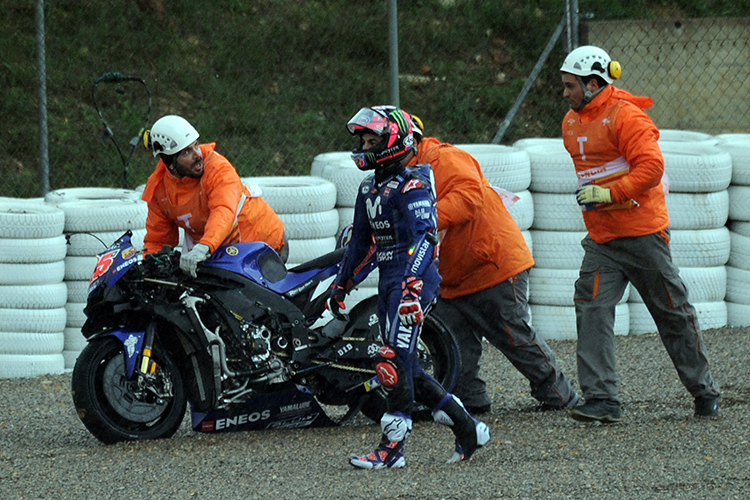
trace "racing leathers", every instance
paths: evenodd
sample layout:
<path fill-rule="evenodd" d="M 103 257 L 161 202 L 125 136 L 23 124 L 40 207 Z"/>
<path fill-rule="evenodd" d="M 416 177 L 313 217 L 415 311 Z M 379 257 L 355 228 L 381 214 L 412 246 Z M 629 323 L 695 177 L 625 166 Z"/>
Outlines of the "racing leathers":
<path fill-rule="evenodd" d="M 376 371 L 379 381 L 386 392 L 387 412 L 382 421 L 383 439 L 379 452 L 392 457 L 403 456 L 402 447 L 410 429 L 412 405 L 416 401 L 432 409 L 435 420 L 450 426 L 457 438 L 457 449 L 465 450 L 468 456 L 487 441 L 478 442 L 475 426 L 479 423 L 472 419 L 458 400 L 451 395 L 419 365 L 416 349 L 421 327 L 421 320 L 408 324 L 402 320 L 404 313 L 399 311 L 405 301 L 417 299 L 425 314 L 438 296 L 439 285 L 436 198 L 430 165 L 406 167 L 396 164 L 379 170 L 362 180 L 357 196 L 351 240 L 334 285 L 347 291 L 356 285 L 353 276 L 362 279 L 361 269 L 373 256 L 379 269 L 378 306 L 379 325 L 384 345 L 377 357 Z M 358 466 L 367 462 L 365 458 L 354 457 L 352 463 Z M 403 429 L 398 434 L 398 441 L 391 435 L 391 428 Z"/>

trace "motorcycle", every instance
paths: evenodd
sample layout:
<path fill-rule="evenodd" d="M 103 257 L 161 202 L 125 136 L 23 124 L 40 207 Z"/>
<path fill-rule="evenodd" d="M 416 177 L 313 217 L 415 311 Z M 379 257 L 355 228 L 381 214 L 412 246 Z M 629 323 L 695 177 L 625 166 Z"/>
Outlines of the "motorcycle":
<path fill-rule="evenodd" d="M 85 309 L 87 320 L 81 330 L 88 342 L 75 363 L 72 378 L 72 396 L 77 413 L 87 430 L 104 443 L 172 437 L 181 425 L 189 404 L 192 430 L 205 433 L 254 430 L 336 426 L 348 421 L 360 412 L 377 423 L 385 410 L 385 399 L 375 375 L 373 359 L 382 344 L 378 329 L 376 295 L 359 302 L 347 316 L 329 318 L 324 313 L 328 290 L 317 293 L 320 284 L 337 273 L 346 248 L 341 248 L 288 270 L 276 252 L 262 241 L 222 246 L 198 268 L 197 279 L 179 270 L 179 251 L 166 247 L 157 253 L 144 255 L 133 248 L 130 230 L 98 256 Z M 422 367 L 449 390 L 455 385 L 460 366 L 459 349 L 452 333 L 437 317 L 427 314 L 418 350 Z"/>

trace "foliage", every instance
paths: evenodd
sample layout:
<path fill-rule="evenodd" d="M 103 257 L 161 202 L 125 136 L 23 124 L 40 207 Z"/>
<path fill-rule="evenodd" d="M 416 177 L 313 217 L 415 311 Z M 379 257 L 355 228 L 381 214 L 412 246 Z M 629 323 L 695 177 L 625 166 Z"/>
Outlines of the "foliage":
<path fill-rule="evenodd" d="M 327 151 L 352 149 L 353 143 L 343 125 L 361 106 L 389 103 L 387 2 L 353 2 L 342 0 L 62 0 L 45 2 L 50 175 L 51 189 L 74 186 L 122 186 L 127 163 L 127 188 L 144 183 L 155 161 L 140 145 L 125 163 L 110 140 L 101 141 L 103 126 L 95 108 L 94 97 L 126 158 L 130 151 L 129 141 L 145 126 L 164 114 L 177 113 L 192 121 L 205 141 L 218 142 L 218 150 L 235 163 L 241 175 L 307 175 L 313 156 Z M 565 10 L 563 0 L 411 0 L 399 2 L 400 105 L 424 119 L 428 133 L 454 143 L 491 142 Z M 38 196 L 38 125 L 33 2 L 0 1 L 0 18 L 6 28 L 0 44 L 3 60 L 0 71 L 3 159 L 2 169 L 14 175 L 0 181 L 3 196 Z M 557 43 L 536 85 L 503 140 L 506 144 L 524 136 L 556 136 L 564 110 L 556 64 L 564 57 L 562 43 Z M 660 2 L 637 1 L 580 2 L 580 10 L 599 17 L 658 16 L 669 4 L 686 15 L 738 15 L 749 12 L 748 0 Z M 147 82 L 152 94 L 151 113 L 142 87 L 136 83 L 93 85 L 98 76 L 112 71 L 140 76 Z"/>

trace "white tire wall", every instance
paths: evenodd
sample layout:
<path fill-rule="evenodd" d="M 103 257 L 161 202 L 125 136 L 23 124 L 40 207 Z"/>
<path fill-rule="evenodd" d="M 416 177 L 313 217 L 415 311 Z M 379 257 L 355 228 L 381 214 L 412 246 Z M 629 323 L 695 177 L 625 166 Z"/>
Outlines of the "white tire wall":
<path fill-rule="evenodd" d="M 554 306 L 548 305 L 530 304 L 530 308 L 533 320 L 532 325 L 545 340 L 577 340 L 576 314 L 574 306 Z M 614 333 L 619 336 L 628 334 L 630 328 L 629 323 L 629 312 L 627 303 L 622 303 L 615 306 L 615 314 Z"/>
<path fill-rule="evenodd" d="M 688 291 L 688 298 L 691 303 L 696 302 L 716 302 L 723 301 L 727 293 L 728 280 L 728 273 L 724 265 L 711 267 L 680 267 L 679 274 Z M 629 302 L 643 303 L 642 298 L 637 290 L 631 285 Z"/>
<path fill-rule="evenodd" d="M 584 254 L 581 242 L 588 232 L 583 231 L 542 231 L 533 229 L 529 231 L 532 237 L 534 253 L 533 254 L 537 266 L 541 268 L 556 269 L 580 269 Z"/>
<path fill-rule="evenodd" d="M 586 227 L 583 219 L 581 207 L 577 203 L 575 194 L 569 193 L 550 193 L 536 192 L 532 194 L 534 210 L 534 220 L 531 228 L 536 230 L 559 231 L 586 231 Z"/>
<path fill-rule="evenodd" d="M 271 177 L 254 177 L 242 178 L 243 182 L 253 182 L 262 188 L 262 196 L 277 214 L 284 224 L 289 251 L 288 263 L 303 263 L 335 250 L 339 224 L 339 214 L 335 208 L 337 194 L 335 185 L 324 178 L 312 176 L 273 176 Z"/>
<path fill-rule="evenodd" d="M 252 177 L 242 178 L 243 183 L 254 182 L 262 189 L 262 198 L 278 213 L 292 214 L 322 212 L 331 210 L 335 207 L 336 187 L 331 183 L 318 177 L 310 176 L 271 176 L 267 177 Z"/>
<path fill-rule="evenodd" d="M 730 212 L 730 194 L 728 190 L 708 193 L 686 193 L 670 192 L 665 198 L 669 217 L 670 229 L 675 230 L 692 230 L 721 228 L 725 226 Z"/>
<path fill-rule="evenodd" d="M 526 148 L 529 155 L 531 170 L 531 177 L 530 190 L 534 193 L 540 192 L 549 193 L 567 193 L 573 195 L 577 188 L 577 179 L 573 162 L 568 152 L 564 147 L 562 139 L 558 141 Z"/>
<path fill-rule="evenodd" d="M 733 185 L 728 188 L 728 215 L 730 219 L 741 221 L 750 221 L 750 186 Z"/>
<path fill-rule="evenodd" d="M 731 185 L 750 186 L 750 134 L 724 134 L 716 137 L 719 141 L 716 147 L 730 154 L 732 160 L 732 170 Z"/>
<path fill-rule="evenodd" d="M 513 147 L 491 144 L 457 144 L 456 147 L 465 151 L 472 155 L 477 161 L 485 178 L 494 186 L 516 193 L 528 190 L 531 182 L 531 170 L 529 156 L 525 150 Z"/>
<path fill-rule="evenodd" d="M 714 192 L 726 190 L 731 182 L 732 174 L 732 160 L 730 155 L 706 141 L 696 143 L 676 142 L 664 142 L 660 143 L 665 165 L 665 172 L 669 178 L 669 192 Z"/>
<path fill-rule="evenodd" d="M 508 212 L 514 220 L 521 231 L 527 230 L 531 228 L 535 217 L 534 202 L 531 192 L 527 190 L 526 190 L 514 193 L 519 199 L 509 207 L 507 207 Z"/>
<path fill-rule="evenodd" d="M 727 325 L 733 327 L 746 327 L 750 326 L 750 305 L 739 304 L 728 301 L 726 302 L 727 310 Z"/>
<path fill-rule="evenodd" d="M 31 202 L 20 199 L 14 199 L 4 198 L 0 203 L 0 239 L 17 239 L 50 238 L 62 235 L 66 216 L 63 211 L 55 207 L 46 205 L 41 202 Z"/>
<path fill-rule="evenodd" d="M 64 344 L 62 352 L 65 369 L 72 369 L 79 354 L 85 344 L 80 329 L 86 318 L 83 312 L 88 290 L 87 285 L 93 273 L 98 254 L 104 251 L 128 230 L 132 232 L 131 242 L 136 250 L 142 250 L 148 213 L 147 203 L 141 199 L 142 191 L 111 188 L 70 188 L 50 192 L 45 197 L 45 201 L 58 207 L 65 213 L 65 235 L 68 243 L 65 261 L 64 281 L 67 290 L 75 290 L 75 293 L 68 293 L 68 299 L 65 305 L 66 319 L 64 329 L 77 328 L 79 337 L 75 343 L 71 343 L 67 334 L 63 335 Z"/>
<path fill-rule="evenodd" d="M 705 267 L 720 266 L 726 264 L 730 256 L 730 235 L 726 226 L 721 228 L 701 230 L 677 230 L 671 231 L 670 249 L 673 260 L 678 267 Z"/>
<path fill-rule="evenodd" d="M 335 205 L 337 208 L 344 207 L 354 207 L 356 203 L 356 199 L 359 187 L 362 181 L 370 172 L 359 170 L 354 163 L 352 161 L 345 163 L 331 164 L 324 166 L 319 175 L 324 179 L 330 182 L 335 186 L 336 192 L 336 200 Z"/>
<path fill-rule="evenodd" d="M 705 330 L 727 326 L 727 306 L 724 301 L 716 302 L 705 302 L 703 303 L 691 301 L 691 305 L 695 308 L 699 325 L 701 330 Z M 656 326 L 645 304 L 641 303 L 630 302 L 627 305 L 630 311 L 630 334 L 635 335 L 648 334 L 657 332 Z"/>
<path fill-rule="evenodd" d="M 537 267 L 531 267 L 529 275 L 529 289 L 534 291 L 532 295 L 530 292 L 529 301 L 531 303 L 541 305 L 564 306 L 574 306 L 575 283 L 579 276 L 579 269 L 548 269 Z M 624 303 L 628 301 L 630 293 L 630 287 L 626 287 L 622 297 L 618 303 Z"/>
<path fill-rule="evenodd" d="M 63 233 L 65 225 L 65 212 L 59 208 L 45 204 L 43 199 L 26 200 L 3 197 L 0 201 L 0 378 L 14 378 L 61 373 L 64 369 L 64 359 L 62 355 L 64 344 L 63 331 L 66 319 L 67 289 L 63 282 L 64 264 L 67 248 L 66 239 Z"/>
<path fill-rule="evenodd" d="M 692 131 L 671 129 L 659 129 L 659 143 L 661 144 L 665 142 L 680 142 L 684 143 L 687 142 L 692 143 L 708 141 L 706 145 L 714 145 L 720 141 L 716 137 L 706 133 L 696 131 Z"/>

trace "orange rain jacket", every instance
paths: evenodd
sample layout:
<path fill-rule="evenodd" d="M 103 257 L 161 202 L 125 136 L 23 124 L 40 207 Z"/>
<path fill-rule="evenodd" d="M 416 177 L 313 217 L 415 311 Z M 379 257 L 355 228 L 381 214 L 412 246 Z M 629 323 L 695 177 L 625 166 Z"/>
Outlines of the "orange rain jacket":
<path fill-rule="evenodd" d="M 562 125 L 564 143 L 574 162 L 580 186 L 589 182 L 610 188 L 613 204 L 596 205 L 593 210 L 584 210 L 583 218 L 591 238 L 601 245 L 616 238 L 640 236 L 657 233 L 666 229 L 669 223 L 663 188 L 661 182 L 664 171 L 664 161 L 657 141 L 659 137 L 658 129 L 644 111 L 653 104 L 652 98 L 636 96 L 609 85 L 579 112 L 571 110 L 565 115 Z M 605 176 L 608 170 L 615 173 Z"/>
<path fill-rule="evenodd" d="M 283 246 L 284 226 L 279 217 L 262 198 L 252 197 L 248 188 L 244 186 L 234 167 L 226 158 L 214 151 L 215 143 L 200 145 L 204 160 L 204 173 L 200 178 L 176 177 L 169 172 L 161 159 L 148 180 L 141 199 L 148 202 L 147 233 L 143 243 L 148 253 L 159 251 L 163 245 L 177 246 L 179 242 L 178 226 L 195 242 L 207 245 L 212 253 L 222 244 L 253 241 L 263 241 L 279 252 Z"/>
<path fill-rule="evenodd" d="M 483 175 L 477 162 L 470 154 L 450 144 L 442 143 L 431 137 L 426 137 L 419 143 L 418 153 L 411 163 L 430 163 L 434 173 L 437 196 L 438 228 L 439 234 L 444 234 L 441 240 L 439 258 L 439 271 L 442 277 L 440 295 L 448 299 L 472 294 L 495 285 L 516 275 L 534 265 L 534 260 L 519 228 L 500 198 Z"/>

